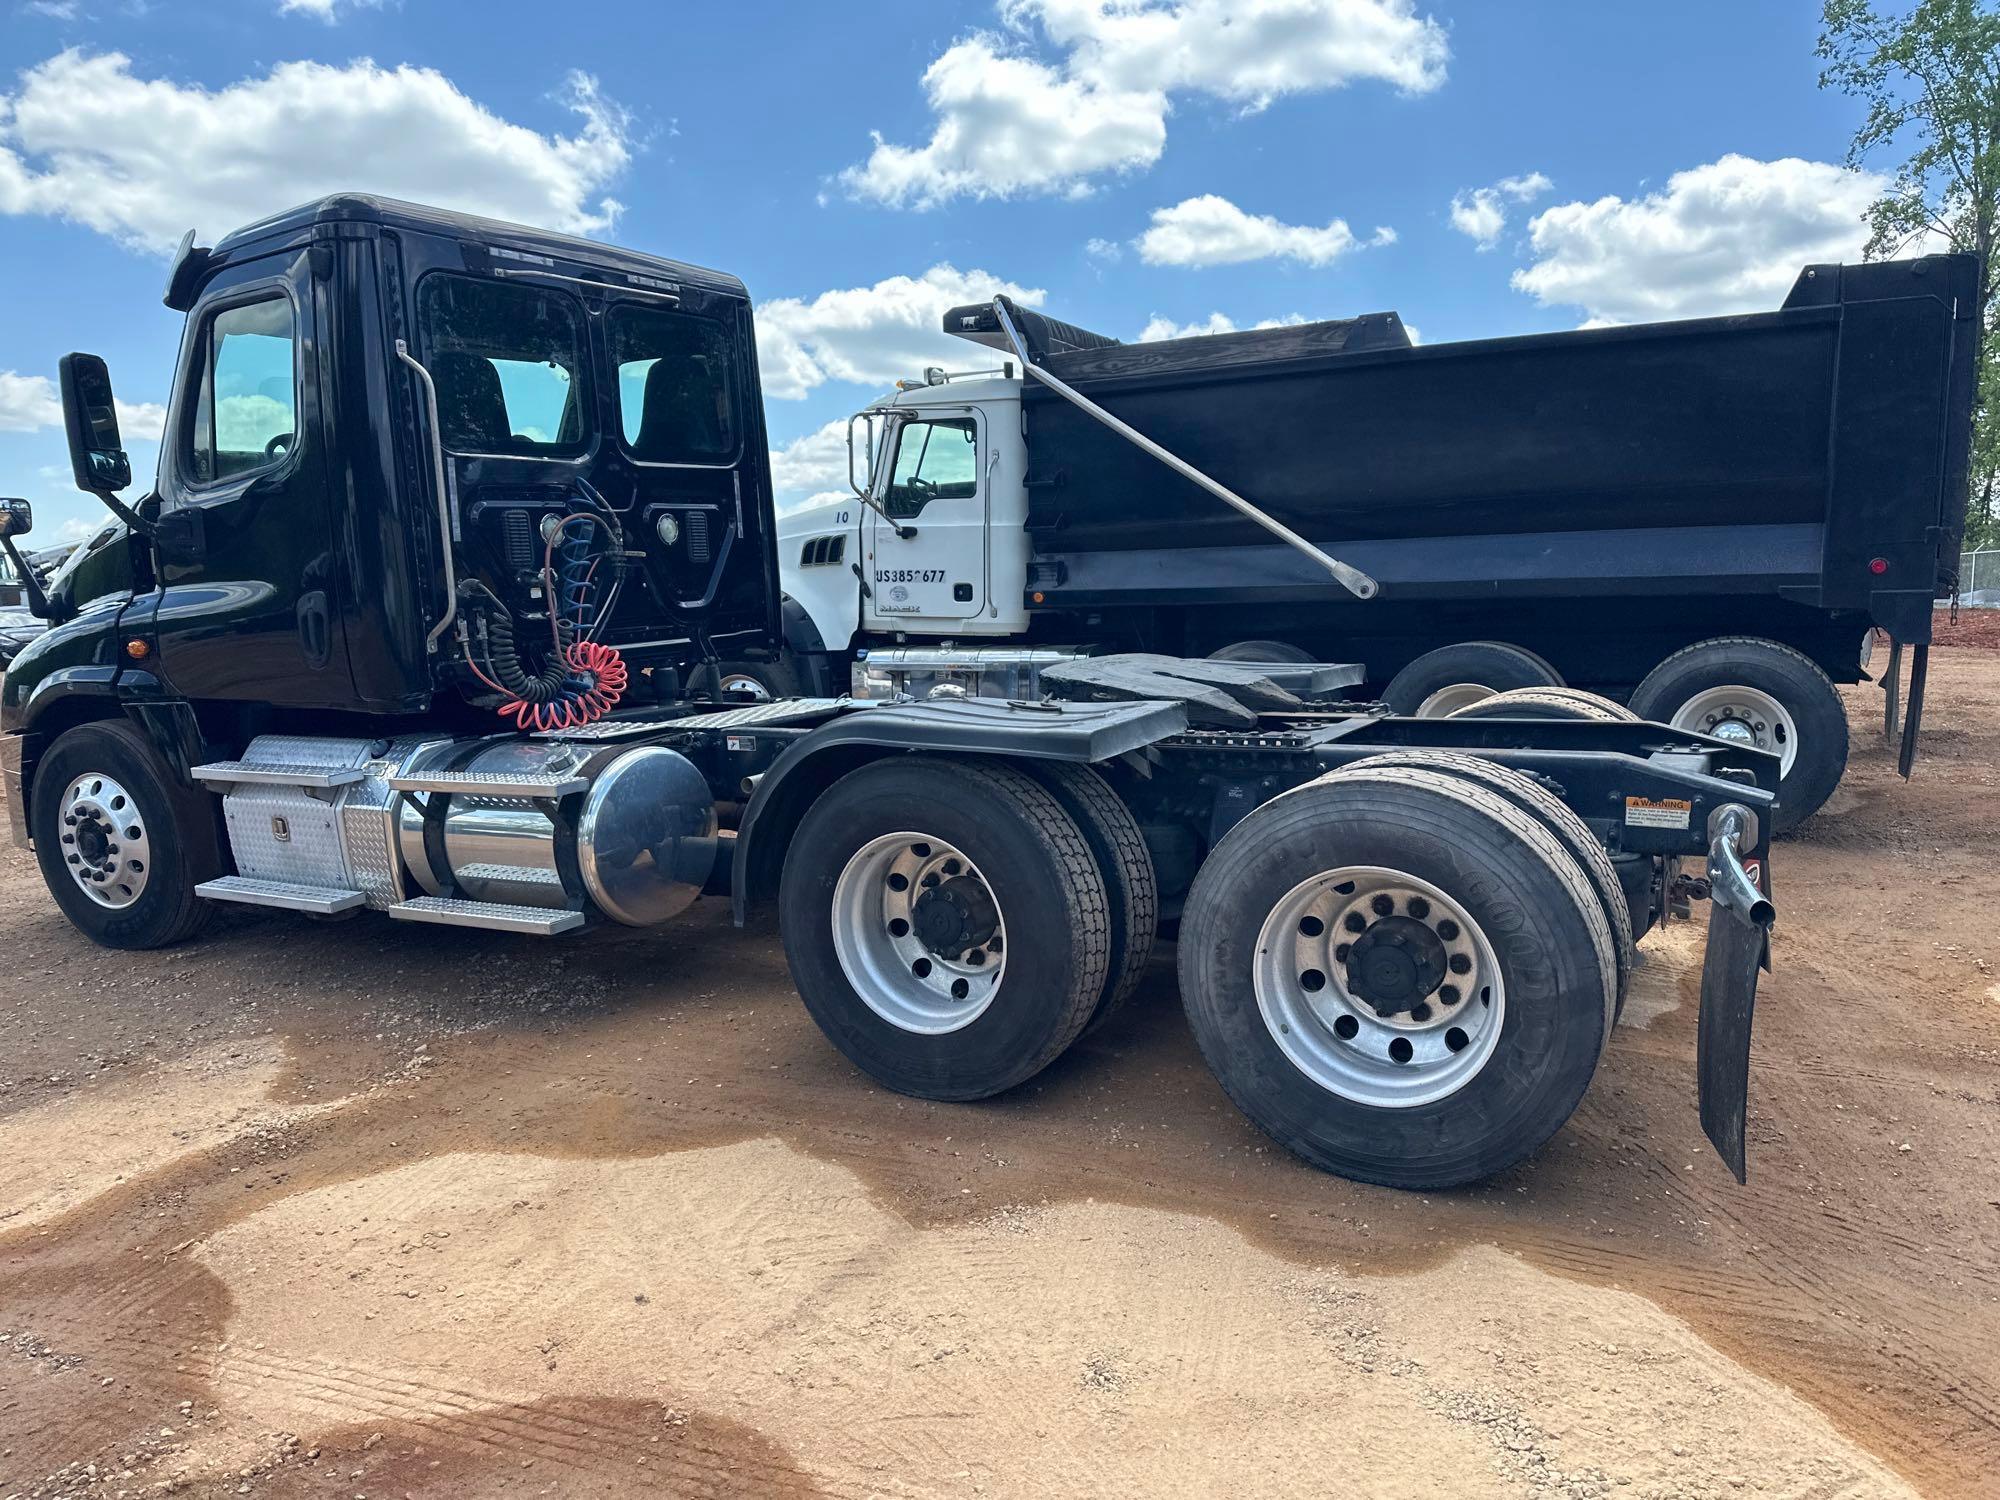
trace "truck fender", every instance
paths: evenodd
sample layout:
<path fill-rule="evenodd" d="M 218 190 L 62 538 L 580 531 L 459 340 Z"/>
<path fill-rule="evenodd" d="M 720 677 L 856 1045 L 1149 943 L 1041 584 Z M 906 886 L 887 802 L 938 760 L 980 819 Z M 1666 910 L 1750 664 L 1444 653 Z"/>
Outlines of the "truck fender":
<path fill-rule="evenodd" d="M 733 853 L 732 907 L 736 925 L 746 925 L 752 904 L 773 899 L 792 834 L 817 796 L 844 775 L 875 760 L 902 753 L 923 752 L 1097 763 L 1135 752 L 1186 731 L 1189 722 L 1182 704 L 1153 701 L 1097 703 L 1030 703 L 991 699 L 949 699 L 857 707 L 799 739 L 759 778 L 740 822 Z"/>
<path fill-rule="evenodd" d="M 798 682 L 798 690 L 813 696 L 835 696 L 846 688 L 845 682 L 835 683 L 826 645 L 820 629 L 804 605 L 789 594 L 784 594 L 781 604 L 784 641 Z"/>

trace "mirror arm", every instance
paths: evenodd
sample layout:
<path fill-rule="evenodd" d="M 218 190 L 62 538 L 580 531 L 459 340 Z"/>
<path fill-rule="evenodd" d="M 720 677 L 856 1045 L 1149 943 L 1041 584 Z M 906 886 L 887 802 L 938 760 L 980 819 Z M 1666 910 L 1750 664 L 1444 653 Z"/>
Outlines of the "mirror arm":
<path fill-rule="evenodd" d="M 31 614 L 44 621 L 52 620 L 53 613 L 46 594 L 37 575 L 18 552 L 13 537 L 4 531 L 0 531 L 0 548 L 11 562 L 20 579 L 27 606 Z"/>
<path fill-rule="evenodd" d="M 158 529 L 156 525 L 117 497 L 112 491 L 91 491 L 112 513 L 135 533 L 152 541 L 158 541 Z"/>
<path fill-rule="evenodd" d="M 848 468 L 848 483 L 863 504 L 887 523 L 899 540 L 911 540 L 917 536 L 916 528 L 907 525 L 890 516 L 871 496 L 874 478 L 872 457 L 869 484 L 867 490 L 855 484 L 853 478 L 853 426 L 855 421 L 869 413 L 862 413 L 850 418 L 848 432 L 849 463 Z M 892 412 L 883 412 L 885 427 L 883 447 L 886 453 L 890 434 L 908 418 Z"/>

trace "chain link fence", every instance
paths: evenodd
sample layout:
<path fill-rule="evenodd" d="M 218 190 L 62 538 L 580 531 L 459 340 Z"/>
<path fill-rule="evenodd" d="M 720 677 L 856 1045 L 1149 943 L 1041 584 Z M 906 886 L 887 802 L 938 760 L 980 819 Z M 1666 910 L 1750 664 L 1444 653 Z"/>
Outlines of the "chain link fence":
<path fill-rule="evenodd" d="M 2000 608 L 2000 549 L 1986 549 L 1961 553 L 1959 573 L 1959 595 L 1961 605 L 1978 608 Z"/>

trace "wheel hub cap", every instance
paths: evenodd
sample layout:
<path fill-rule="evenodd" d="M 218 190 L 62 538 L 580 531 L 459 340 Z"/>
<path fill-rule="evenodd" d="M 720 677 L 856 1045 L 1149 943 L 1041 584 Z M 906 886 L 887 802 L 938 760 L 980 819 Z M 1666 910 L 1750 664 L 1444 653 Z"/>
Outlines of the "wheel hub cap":
<path fill-rule="evenodd" d="M 1408 916 L 1389 916 L 1374 923 L 1352 944 L 1347 962 L 1348 991 L 1373 1006 L 1380 1017 L 1410 1012 L 1443 983 L 1447 972 L 1448 955 L 1444 944 L 1427 925 Z"/>
<path fill-rule="evenodd" d="M 914 905 L 913 922 L 918 937 L 935 954 L 956 958 L 968 949 L 988 943 L 997 926 L 997 908 L 982 881 L 960 875 L 923 892 Z"/>

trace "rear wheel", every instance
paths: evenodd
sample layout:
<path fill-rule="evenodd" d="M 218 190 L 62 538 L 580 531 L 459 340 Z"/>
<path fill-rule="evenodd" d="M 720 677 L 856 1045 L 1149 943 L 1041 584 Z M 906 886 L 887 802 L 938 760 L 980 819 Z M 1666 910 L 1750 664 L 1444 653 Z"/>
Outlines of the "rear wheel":
<path fill-rule="evenodd" d="M 195 894 L 195 886 L 222 873 L 213 808 L 206 795 L 176 783 L 170 769 L 136 727 L 118 721 L 78 726 L 59 736 L 35 768 L 30 816 L 39 865 L 52 896 L 69 921 L 94 942 L 116 949 L 147 949 L 166 946 L 191 936 L 205 924 L 213 909 Z"/>
<path fill-rule="evenodd" d="M 1562 800 L 1526 774 L 1473 755 L 1439 751 L 1413 750 L 1374 756 L 1362 763 L 1370 767 L 1411 766 L 1455 776 L 1493 791 L 1537 819 L 1562 844 L 1589 881 L 1612 932 L 1616 972 L 1613 1023 L 1622 1012 L 1634 962 L 1635 948 L 1630 908 L 1621 881 L 1607 851 L 1580 816 Z"/>
<path fill-rule="evenodd" d="M 1383 699 L 1399 716 L 1446 717 L 1495 693 L 1513 689 L 1561 685 L 1562 679 L 1542 657 L 1502 642 L 1473 641 L 1436 649 L 1416 658 L 1394 676 L 1383 693 Z"/>
<path fill-rule="evenodd" d="M 1843 776 L 1850 743 L 1845 708 L 1831 679 L 1802 653 L 1769 640 L 1735 637 L 1702 642 L 1674 654 L 1652 671 L 1632 694 L 1631 706 L 1640 716 L 1759 748 L 1780 756 L 1780 796 L 1772 817 L 1775 832 L 1789 831 L 1824 805 Z"/>
<path fill-rule="evenodd" d="M 938 757 L 899 757 L 853 771 L 820 796 L 801 822 L 786 860 L 779 895 L 782 934 L 794 981 L 810 1013 L 836 1047 L 884 1086 L 920 1097 L 955 1101 L 985 1097 L 1022 1083 L 1059 1055 L 1085 1026 L 1104 994 L 1111 949 L 1110 910 L 1098 865 L 1082 832 L 1050 792 L 1012 767 Z"/>
<path fill-rule="evenodd" d="M 1543 687 L 1516 690 L 1495 694 L 1455 710 L 1449 718 L 1476 718 L 1493 717 L 1580 720 L 1599 722 L 1637 722 L 1639 716 L 1611 699 L 1569 687 Z"/>
<path fill-rule="evenodd" d="M 1301 648 L 1263 638 L 1229 644 L 1209 654 L 1208 660 L 1257 664 L 1309 664 L 1315 659 Z"/>
<path fill-rule="evenodd" d="M 1189 895 L 1179 948 L 1184 1002 L 1202 1053 L 1232 1099 L 1267 1133 L 1312 1164 L 1354 1179 L 1407 1188 L 1436 1189 L 1481 1179 L 1525 1159 L 1563 1125 L 1582 1096 L 1606 1042 L 1615 969 L 1611 929 L 1584 873 L 1542 823 L 1486 788 L 1434 771 L 1359 764 L 1282 795 L 1248 815 L 1216 846 Z"/>
<path fill-rule="evenodd" d="M 1156 944 L 1158 915 L 1157 877 L 1143 834 L 1129 809 L 1099 773 L 1083 765 L 1049 761 L 1034 763 L 1030 773 L 1052 794 L 1081 832 L 1103 876 L 1109 911 L 1110 951 L 1103 991 L 1086 1027 L 1094 1030 L 1121 1009 L 1141 980 Z"/>

